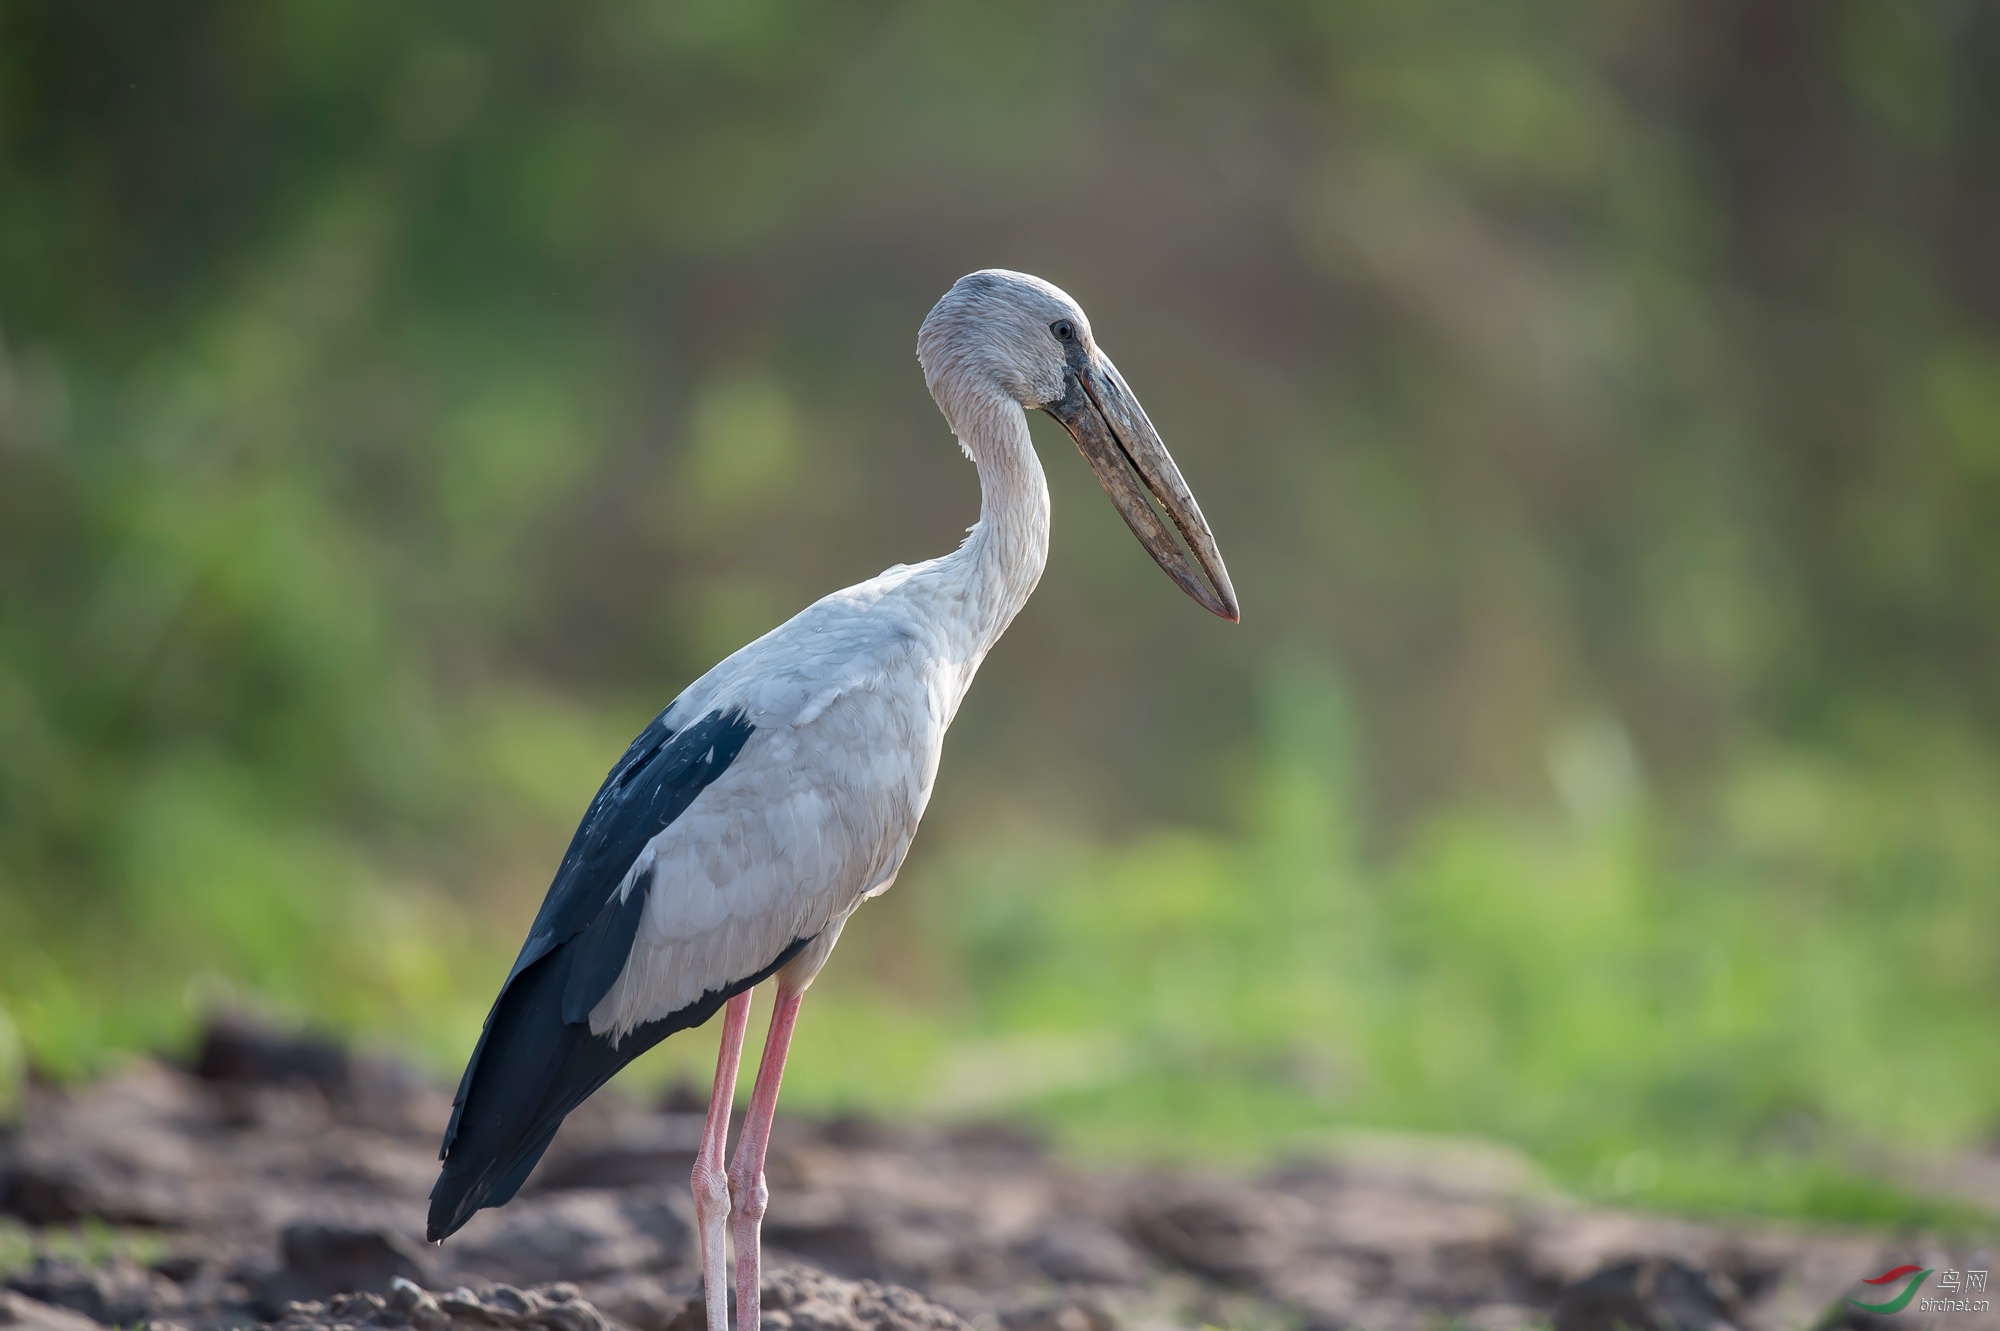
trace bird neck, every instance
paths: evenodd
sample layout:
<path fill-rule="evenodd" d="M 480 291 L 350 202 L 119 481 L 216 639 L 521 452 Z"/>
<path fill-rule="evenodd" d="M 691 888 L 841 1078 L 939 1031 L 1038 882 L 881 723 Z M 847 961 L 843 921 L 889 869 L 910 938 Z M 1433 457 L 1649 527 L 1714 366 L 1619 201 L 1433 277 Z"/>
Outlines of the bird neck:
<path fill-rule="evenodd" d="M 1050 499 L 1044 472 L 1034 449 L 1023 409 L 1010 399 L 994 398 L 973 405 L 952 422 L 962 445 L 977 467 L 981 484 L 981 514 L 958 551 L 947 559 L 956 582 L 961 583 L 976 655 L 983 656 L 1025 604 L 1040 579 L 1047 560 L 1050 528 Z"/>

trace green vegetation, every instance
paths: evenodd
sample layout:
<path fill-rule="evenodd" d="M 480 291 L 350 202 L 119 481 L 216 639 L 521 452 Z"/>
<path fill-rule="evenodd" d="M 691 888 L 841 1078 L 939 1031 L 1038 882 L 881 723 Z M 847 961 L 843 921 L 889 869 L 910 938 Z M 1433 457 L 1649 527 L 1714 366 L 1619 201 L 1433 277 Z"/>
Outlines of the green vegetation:
<path fill-rule="evenodd" d="M 91 1267 L 105 1266 L 120 1258 L 141 1265 L 149 1265 L 167 1256 L 167 1245 L 158 1234 L 135 1229 L 116 1228 L 97 1221 L 85 1221 L 71 1227 L 48 1227 L 37 1233 L 10 1217 L 0 1218 L 0 1279 L 30 1270 L 39 1254 L 69 1260 Z"/>
<path fill-rule="evenodd" d="M 885 1088 L 958 1112 L 1029 1109 L 1067 1140 L 1110 1153 L 1199 1157 L 1306 1146 L 1331 1123 L 1488 1135 L 1522 1144 L 1561 1181 L 1585 1194 L 1704 1211 L 1742 1208 L 1855 1220 L 1967 1219 L 1971 1212 L 1919 1200 L 1929 1177 L 1906 1168 L 1989 1131 L 2000 1075 L 1978 1052 L 2000 1006 L 1988 939 L 2000 925 L 1994 771 L 1908 772 L 1880 754 L 1871 777 L 1772 755 L 1746 762 L 1699 834 L 1672 827 L 1607 757 L 1567 820 L 1539 825 L 1472 814 L 1436 819 L 1385 863 L 1361 863 L 1348 839 L 1341 744 L 1323 690 L 1292 684 L 1273 699 L 1273 759 L 1243 805 L 1244 832 L 1223 838 L 1163 830 L 1113 850 L 1025 836 L 963 853 L 903 902 L 928 959 L 918 1022 L 894 1008 L 877 1043 L 835 1033 L 866 1016 L 820 1011 L 800 1052 L 801 1098 L 884 1100 Z M 907 947 L 892 923 L 887 942 L 858 924 L 863 958 L 845 957 L 828 1007 L 881 1001 L 856 974 L 880 976 Z M 915 1038 L 937 1056 L 912 1068 L 906 1046 Z"/>
<path fill-rule="evenodd" d="M 1648 1204 L 1955 1224 L 1934 1162 L 1987 1146 L 2000 1119 L 2000 397 L 1999 18 L 1949 3 L 1068 5 L 488 4 L 466 9 L 200 0 L 109 17 L 43 0 L 0 0 L 0 1087 L 186 1041 L 205 1007 L 240 1002 L 457 1066 L 587 795 L 633 730 L 711 661 L 831 587 L 946 548 L 974 513 L 972 481 L 923 395 L 910 350 L 917 320 L 954 276 L 993 263 L 1039 271 L 1078 295 L 1202 494 L 1247 605 L 1241 631 L 1205 622 L 1141 556 L 1056 433 L 1042 435 L 1059 523 L 1050 574 L 960 716 L 927 831 L 896 892 L 860 915 L 807 1012 L 789 1102 L 1032 1115 L 1081 1151 L 1209 1156 L 1290 1150 L 1339 1125 L 1490 1135 L 1520 1144 L 1569 1187 Z M 671 1042 L 636 1078 L 705 1074 L 700 1037 Z"/>

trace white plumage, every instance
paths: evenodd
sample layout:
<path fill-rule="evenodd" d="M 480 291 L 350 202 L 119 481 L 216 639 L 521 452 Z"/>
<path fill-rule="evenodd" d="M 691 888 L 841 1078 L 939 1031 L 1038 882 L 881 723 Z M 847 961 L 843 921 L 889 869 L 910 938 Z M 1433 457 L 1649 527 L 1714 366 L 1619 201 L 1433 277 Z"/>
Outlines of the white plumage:
<path fill-rule="evenodd" d="M 757 970 L 792 940 L 836 930 L 860 901 L 892 884 L 930 797 L 946 730 L 993 635 L 972 634 L 938 610 L 939 600 L 957 601 L 981 543 L 974 541 L 951 557 L 896 570 L 828 597 L 721 663 L 690 688 L 668 713 L 668 722 L 739 708 L 756 728 L 731 766 L 647 846 L 653 888 L 627 968 L 590 1016 L 593 1031 L 617 1035 L 678 1010 L 707 992 Z M 793 963 L 799 978 L 831 949 L 828 945 Z"/>
<path fill-rule="evenodd" d="M 765 1144 L 797 1006 L 856 906 L 894 883 L 930 797 L 946 732 L 981 662 L 1033 591 L 1047 560 L 1050 500 L 1024 411 L 1044 408 L 1066 426 L 1142 544 L 1183 588 L 1216 614 L 1237 618 L 1235 597 L 1206 522 L 1154 429 L 1067 294 L 1025 274 L 988 269 L 959 281 L 924 321 L 917 352 L 933 395 L 980 476 L 982 513 L 959 550 L 834 593 L 727 658 L 690 686 L 625 754 L 590 808 L 469 1064 L 444 1146 L 445 1169 L 432 1201 L 431 1235 L 443 1238 L 480 1206 L 503 1204 L 520 1185 L 566 1112 L 633 1056 L 671 1032 L 725 1011 L 723 1045 L 707 1127 L 694 1178 L 711 1331 L 727 1331 L 723 1234 L 734 1213 L 738 1309 L 754 1328 Z M 775 972 L 779 997 L 736 1163 L 724 1174 L 722 1159 L 751 985 Z"/>

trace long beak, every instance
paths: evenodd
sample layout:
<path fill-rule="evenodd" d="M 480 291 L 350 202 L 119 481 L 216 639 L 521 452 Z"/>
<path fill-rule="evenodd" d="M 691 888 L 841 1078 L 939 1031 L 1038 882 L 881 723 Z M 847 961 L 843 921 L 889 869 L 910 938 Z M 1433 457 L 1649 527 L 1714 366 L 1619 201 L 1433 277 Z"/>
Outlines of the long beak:
<path fill-rule="evenodd" d="M 1043 408 L 1066 427 L 1128 525 L 1155 561 L 1187 594 L 1211 612 L 1232 622 L 1240 622 L 1240 609 L 1217 544 L 1187 484 L 1144 411 L 1111 361 L 1100 353 L 1078 347 L 1065 374 L 1065 397 Z M 1149 493 L 1179 532 L 1179 542 L 1148 499 Z M 1201 574 L 1190 564 L 1180 540 L 1199 565 Z"/>

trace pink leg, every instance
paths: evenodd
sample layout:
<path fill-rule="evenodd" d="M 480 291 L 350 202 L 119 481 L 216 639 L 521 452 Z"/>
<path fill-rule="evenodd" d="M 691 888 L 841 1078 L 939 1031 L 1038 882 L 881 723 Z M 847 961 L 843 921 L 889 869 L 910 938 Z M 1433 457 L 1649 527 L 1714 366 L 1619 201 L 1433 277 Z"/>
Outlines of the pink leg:
<path fill-rule="evenodd" d="M 727 1001 L 713 1090 L 692 1180 L 709 1331 L 729 1331 L 727 1300 L 728 1279 L 726 1243 L 730 1208 L 730 1183 L 725 1171 L 726 1148 L 741 1052 L 753 999 L 748 990 Z"/>
<path fill-rule="evenodd" d="M 727 1181 L 735 1204 L 733 1235 L 735 1249 L 738 1331 L 760 1331 L 760 1230 L 768 1199 L 764 1165 L 782 1075 L 804 991 L 789 991 L 781 985 L 738 1149 Z"/>

